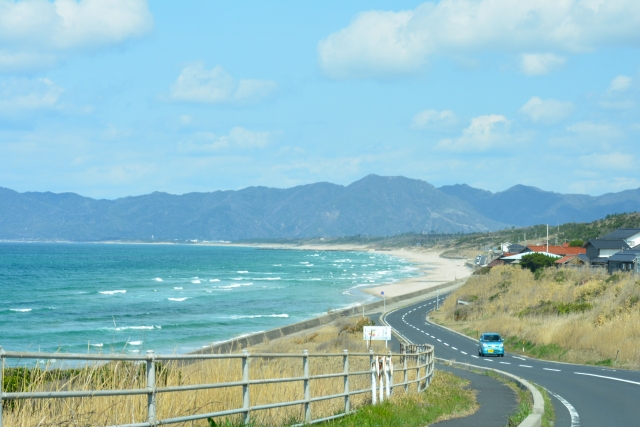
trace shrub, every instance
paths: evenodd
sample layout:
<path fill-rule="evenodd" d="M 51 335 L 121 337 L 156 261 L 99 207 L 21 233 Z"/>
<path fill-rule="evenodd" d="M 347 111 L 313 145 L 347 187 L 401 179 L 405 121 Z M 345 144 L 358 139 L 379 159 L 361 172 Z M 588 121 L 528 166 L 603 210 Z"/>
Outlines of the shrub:
<path fill-rule="evenodd" d="M 535 273 L 538 270 L 547 267 L 553 266 L 555 262 L 558 258 L 550 256 L 540 253 L 532 253 L 523 256 L 521 260 L 520 265 L 522 268 L 526 268 Z"/>

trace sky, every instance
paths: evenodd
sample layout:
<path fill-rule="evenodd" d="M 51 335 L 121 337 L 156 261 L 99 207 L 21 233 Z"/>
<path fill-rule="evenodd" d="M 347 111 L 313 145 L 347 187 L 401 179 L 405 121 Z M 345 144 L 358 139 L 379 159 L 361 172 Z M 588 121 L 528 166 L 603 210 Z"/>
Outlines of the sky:
<path fill-rule="evenodd" d="M 597 195 L 640 187 L 640 2 L 636 0 L 549 0 L 331 1 L 318 2 L 86 0 L 0 0 L 0 186 L 18 191 L 74 192 L 89 197 L 111 199 L 160 191 L 179 194 L 262 186 L 283 188 L 323 181 L 346 185 L 369 174 L 411 177 L 439 186 L 462 183 L 499 192 L 519 183 L 549 191 Z"/>

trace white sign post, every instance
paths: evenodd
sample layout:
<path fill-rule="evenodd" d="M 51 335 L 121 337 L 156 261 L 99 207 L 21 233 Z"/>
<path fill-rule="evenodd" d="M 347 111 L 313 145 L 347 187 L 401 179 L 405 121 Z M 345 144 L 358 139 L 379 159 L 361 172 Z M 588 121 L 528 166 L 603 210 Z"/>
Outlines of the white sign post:
<path fill-rule="evenodd" d="M 391 326 L 363 326 L 363 336 L 364 340 L 370 340 L 368 341 L 377 340 L 384 340 L 386 345 L 391 338 Z"/>

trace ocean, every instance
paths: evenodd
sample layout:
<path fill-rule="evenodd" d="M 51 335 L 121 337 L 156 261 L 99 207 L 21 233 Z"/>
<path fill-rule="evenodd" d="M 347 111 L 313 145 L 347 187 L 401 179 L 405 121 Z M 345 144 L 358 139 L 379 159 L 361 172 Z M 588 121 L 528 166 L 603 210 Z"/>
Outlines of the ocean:
<path fill-rule="evenodd" d="M 359 288 L 389 283 L 417 275 L 417 268 L 406 261 L 383 253 L 287 250 L 264 250 L 250 247 L 153 244 L 0 243 L 0 346 L 9 351 L 109 352 L 140 353 L 153 348 L 157 353 L 189 352 L 214 343 L 300 321 L 337 309 L 371 301 L 374 297 L 360 292 Z"/>

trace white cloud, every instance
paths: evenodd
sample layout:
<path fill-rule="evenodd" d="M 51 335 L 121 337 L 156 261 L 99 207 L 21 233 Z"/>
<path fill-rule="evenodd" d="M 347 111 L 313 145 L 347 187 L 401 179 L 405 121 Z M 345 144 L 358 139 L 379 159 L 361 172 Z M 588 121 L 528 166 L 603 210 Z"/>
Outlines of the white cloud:
<path fill-rule="evenodd" d="M 632 189 L 640 188 L 640 182 L 636 178 L 628 177 L 609 177 L 607 178 L 586 180 L 575 182 L 569 185 L 568 190 L 573 193 L 580 194 L 602 194 Z"/>
<path fill-rule="evenodd" d="M 602 138 L 607 139 L 620 137 L 621 133 L 618 129 L 608 124 L 596 123 L 586 121 L 582 121 L 566 127 L 568 131 L 569 131 L 590 139 L 597 138 Z"/>
<path fill-rule="evenodd" d="M 457 116 L 450 110 L 439 111 L 432 109 L 428 109 L 417 114 L 413 117 L 412 124 L 412 128 L 417 129 L 439 129 L 451 127 L 458 122 Z"/>
<path fill-rule="evenodd" d="M 209 132 L 197 132 L 192 134 L 190 138 L 179 142 L 178 147 L 178 151 L 185 153 L 203 153 L 212 152 L 232 147 L 236 147 L 244 149 L 259 148 L 264 148 L 268 143 L 273 134 L 270 132 L 261 132 L 251 131 L 238 126 L 231 129 L 228 135 L 219 136 Z"/>
<path fill-rule="evenodd" d="M 13 116 L 19 115 L 37 110 L 50 110 L 60 108 L 58 101 L 64 90 L 53 82 L 47 78 L 29 79 L 23 78 L 19 79 L 15 78 L 0 82 L 0 114 Z"/>
<path fill-rule="evenodd" d="M 637 163 L 634 155 L 627 153 L 625 154 L 618 152 L 612 153 L 598 153 L 579 157 L 579 162 L 583 168 L 606 170 L 629 170 L 635 167 Z"/>
<path fill-rule="evenodd" d="M 273 92 L 277 86 L 275 82 L 267 80 L 244 79 L 237 81 L 219 65 L 211 69 L 206 69 L 202 63 L 195 63 L 184 68 L 175 83 L 170 87 L 170 94 L 171 100 L 179 102 L 207 103 L 211 104 L 222 103 L 239 103 L 255 101 L 264 98 Z"/>
<path fill-rule="evenodd" d="M 566 62 L 566 58 L 550 53 L 543 54 L 524 54 L 520 55 L 520 68 L 523 73 L 527 75 L 542 75 L 547 74 L 560 67 Z"/>
<path fill-rule="evenodd" d="M 153 29 L 153 20 L 145 0 L 57 0 L 52 2 L 35 0 L 14 1 L 10 0 L 0 0 L 0 70 L 11 71 L 51 67 L 74 51 L 91 49 L 120 43 L 132 38 L 143 36 Z"/>
<path fill-rule="evenodd" d="M 508 129 L 510 122 L 505 116 L 494 114 L 490 114 L 473 118 L 469 127 L 463 130 L 462 137 L 455 139 L 442 139 L 436 146 L 437 149 L 460 152 L 463 151 L 485 151 L 508 143 L 509 135 Z"/>
<path fill-rule="evenodd" d="M 625 91 L 630 87 L 632 80 L 630 76 L 619 75 L 612 80 L 609 87 L 609 92 L 621 92 Z"/>
<path fill-rule="evenodd" d="M 536 123 L 545 123 L 549 124 L 558 122 L 568 117 L 573 112 L 574 108 L 573 103 L 560 101 L 553 99 L 542 100 L 540 97 L 534 96 L 526 103 L 521 107 L 520 112 L 524 114 L 532 121 Z"/>
<path fill-rule="evenodd" d="M 581 53 L 591 51 L 603 46 L 637 46 L 640 41 L 640 3 L 636 0 L 610 0 L 606 1 L 588 0 L 443 0 L 421 4 L 416 9 L 396 12 L 382 11 L 369 11 L 358 14 L 348 26 L 324 38 L 318 45 L 319 63 L 324 72 L 332 78 L 384 77 L 412 73 L 420 69 L 432 55 L 456 56 L 484 52 L 499 52 L 522 55 L 522 71 L 532 74 L 545 73 L 562 64 L 565 59 L 557 53 Z M 529 52 L 546 52 L 542 54 L 533 54 Z"/>

